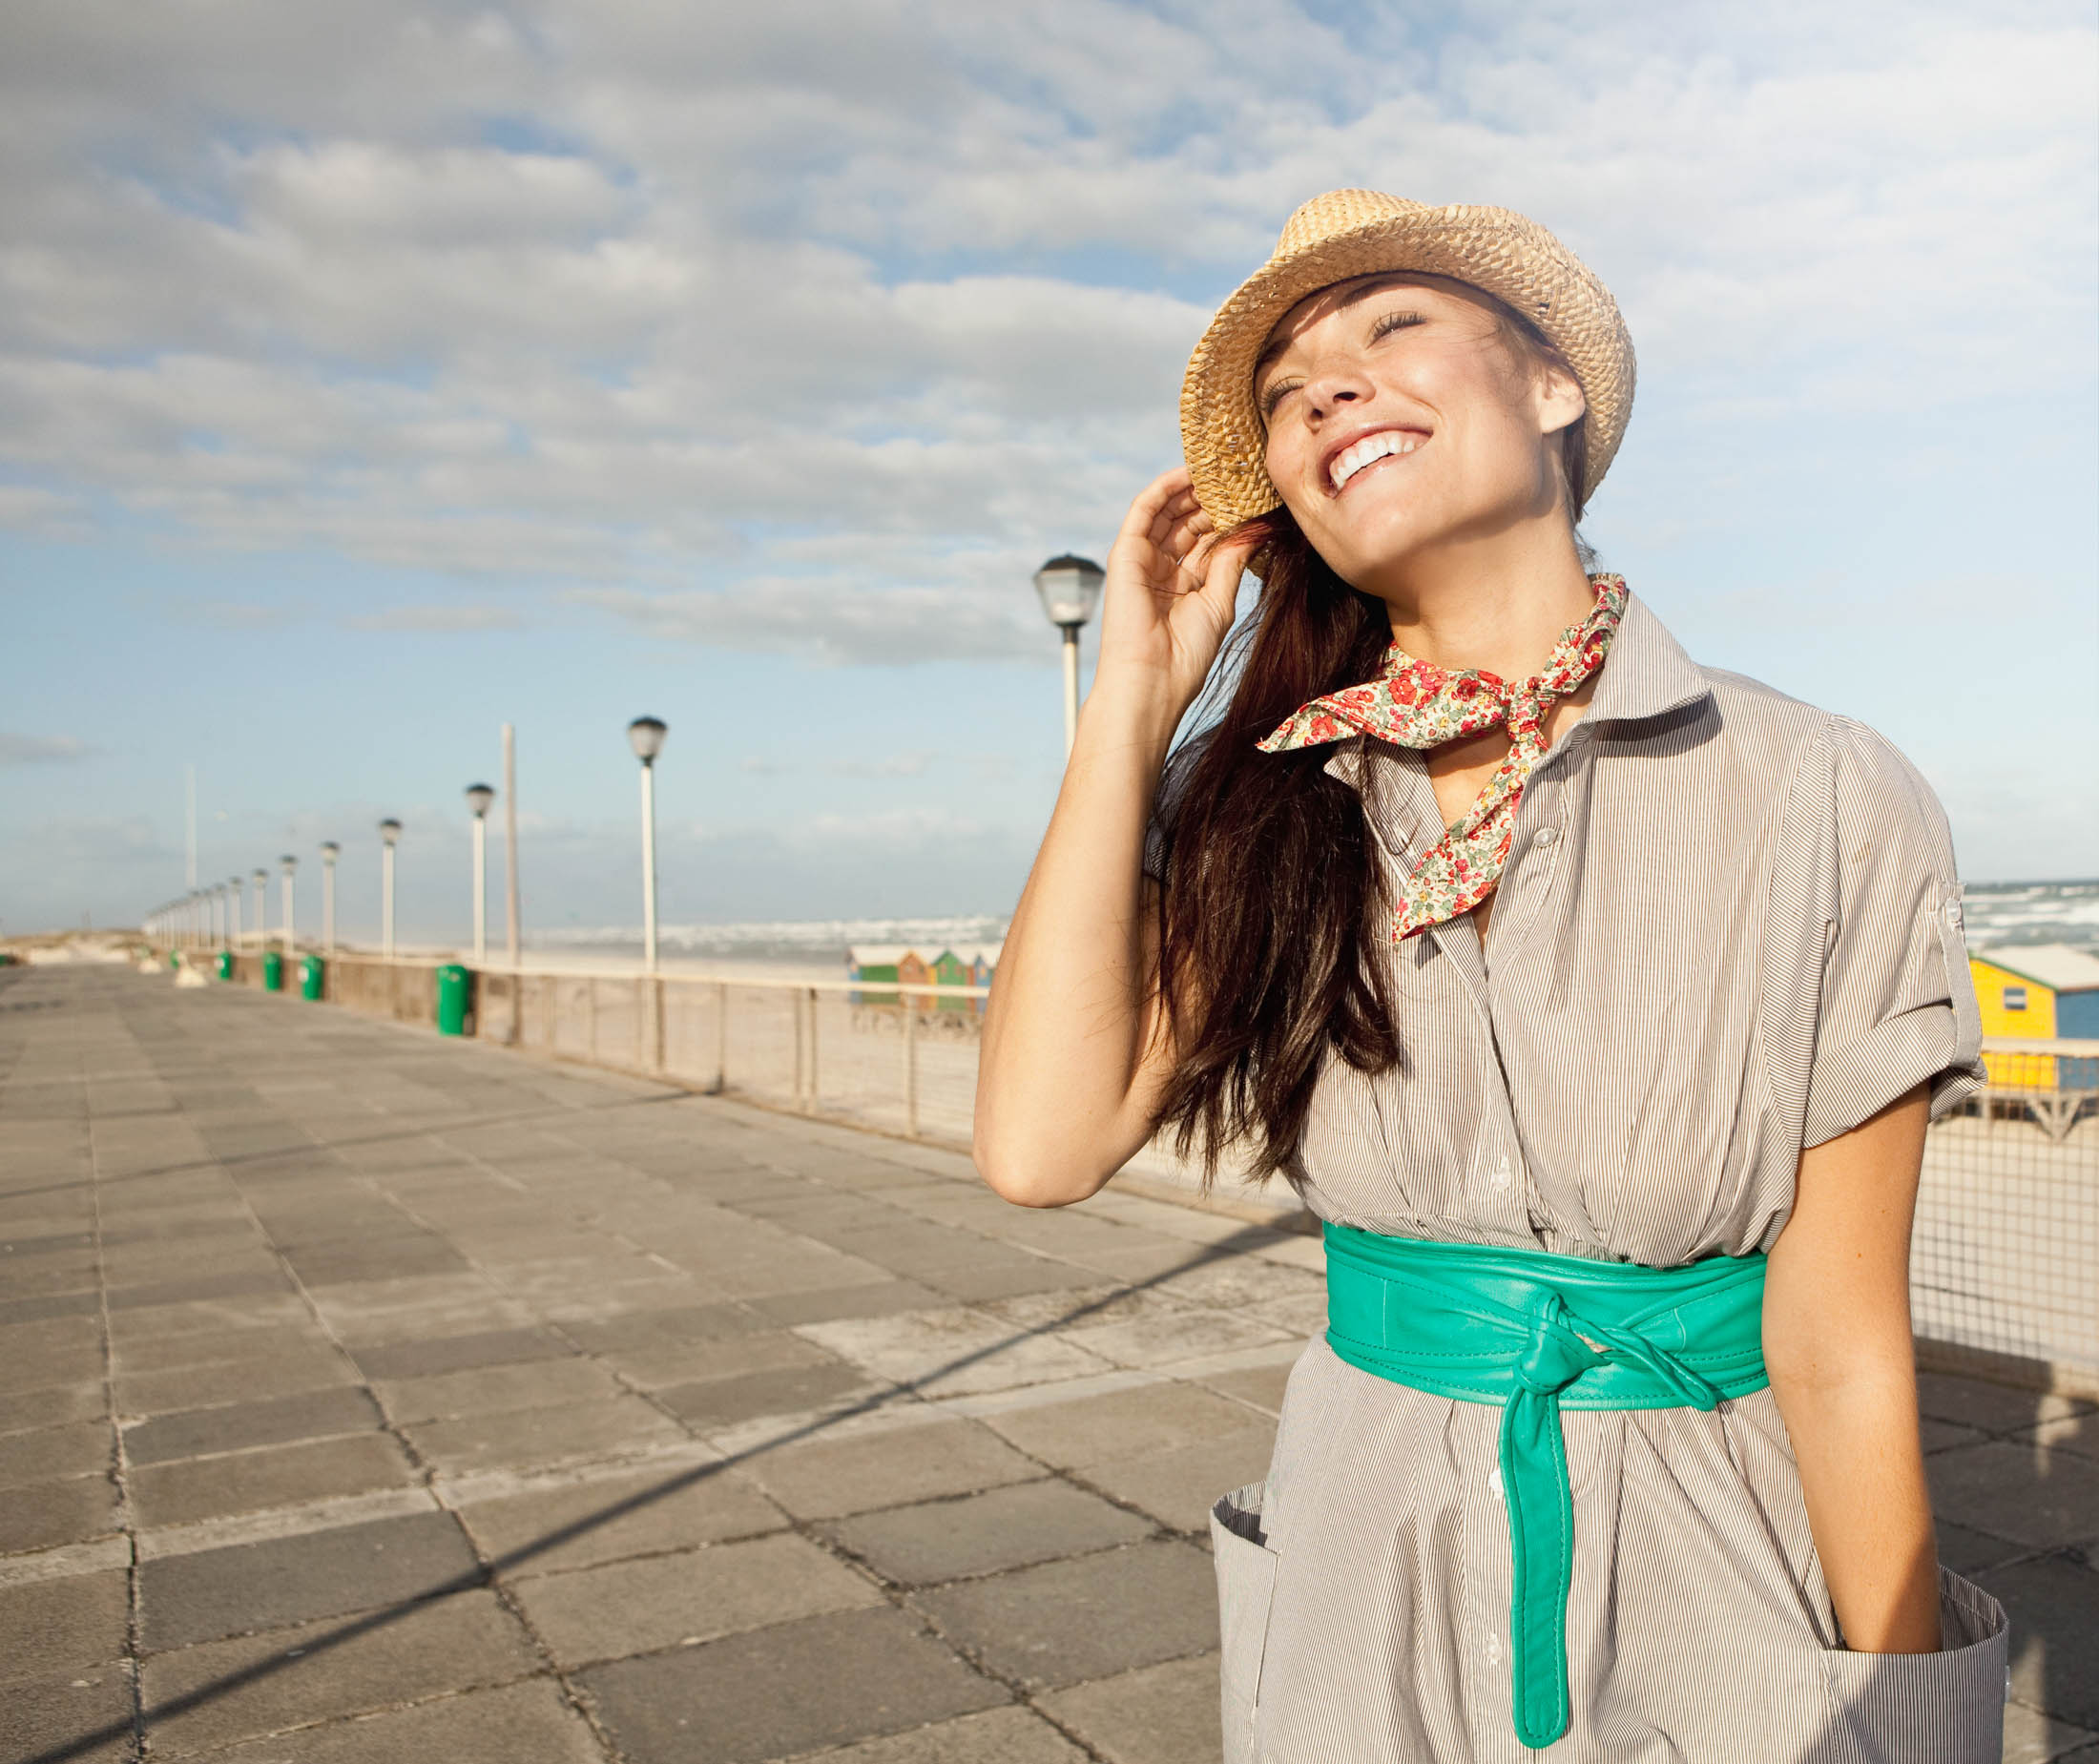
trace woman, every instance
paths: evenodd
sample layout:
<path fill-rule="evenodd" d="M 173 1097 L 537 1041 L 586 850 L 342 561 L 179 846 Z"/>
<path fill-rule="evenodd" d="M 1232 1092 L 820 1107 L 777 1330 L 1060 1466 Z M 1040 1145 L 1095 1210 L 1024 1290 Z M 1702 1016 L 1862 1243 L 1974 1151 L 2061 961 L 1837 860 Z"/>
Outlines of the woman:
<path fill-rule="evenodd" d="M 1937 1564 L 1920 1448 L 1907 1306 L 1907 1244 L 1925 1127 L 1980 1082 L 1979 1037 L 1944 818 L 1922 778 L 1870 730 L 1690 660 L 1618 577 L 1589 574 L 1575 525 L 1623 435 L 1634 378 L 1631 346 L 1609 292 L 1544 230 L 1516 215 L 1339 191 L 1298 211 L 1273 259 L 1224 305 L 1192 359 L 1181 404 L 1186 462 L 1136 499 L 1111 556 L 1100 663 L 1054 817 L 1013 922 L 986 1027 L 975 1152 L 989 1184 L 1016 1203 L 1059 1206 L 1090 1196 L 1163 1124 L 1188 1148 L 1285 1175 L 1324 1224 L 1330 1324 L 1292 1369 L 1269 1477 L 1216 1506 L 1226 1756 L 1290 1764 L 1437 1760 L 1967 1760 L 1998 1757 L 2005 1646 L 2002 1608 Z M 1166 754 L 1217 659 L 1248 565 L 1263 583 L 1250 635 L 1205 734 Z"/>

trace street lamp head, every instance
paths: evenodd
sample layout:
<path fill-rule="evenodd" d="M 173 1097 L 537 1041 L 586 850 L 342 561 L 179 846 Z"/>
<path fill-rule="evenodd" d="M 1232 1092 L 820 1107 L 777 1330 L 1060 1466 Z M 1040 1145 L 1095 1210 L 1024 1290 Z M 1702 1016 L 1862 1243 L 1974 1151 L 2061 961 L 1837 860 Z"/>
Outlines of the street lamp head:
<path fill-rule="evenodd" d="M 471 812 L 476 819 L 484 818 L 497 796 L 493 787 L 485 783 L 477 783 L 468 787 L 465 793 L 466 799 Z"/>
<path fill-rule="evenodd" d="M 292 876 L 296 869 L 299 860 L 294 855 L 286 854 L 281 857 L 280 861 L 283 874 L 287 877 Z"/>
<path fill-rule="evenodd" d="M 1071 554 L 1064 554 L 1048 560 L 1032 577 L 1049 621 L 1062 629 L 1074 630 L 1088 623 L 1100 600 L 1105 571 L 1091 560 Z"/>
<path fill-rule="evenodd" d="M 384 845 L 391 847 L 397 844 L 402 833 L 402 823 L 397 820 L 389 818 L 380 821 L 378 828 L 382 840 Z"/>
<path fill-rule="evenodd" d="M 634 753 L 644 766 L 651 765 L 659 753 L 667 735 L 667 725 L 656 717 L 645 716 L 634 719 L 628 727 L 629 739 Z"/>
<path fill-rule="evenodd" d="M 229 886 L 237 892 L 243 884 L 244 880 L 240 875 L 237 874 L 229 879 Z"/>
<path fill-rule="evenodd" d="M 267 880 L 267 869 L 261 866 L 257 866 L 252 873 L 252 879 L 259 883 L 264 883 Z"/>
<path fill-rule="evenodd" d="M 331 840 L 321 843 L 319 848 L 325 863 L 332 865 L 340 855 L 340 843 Z"/>

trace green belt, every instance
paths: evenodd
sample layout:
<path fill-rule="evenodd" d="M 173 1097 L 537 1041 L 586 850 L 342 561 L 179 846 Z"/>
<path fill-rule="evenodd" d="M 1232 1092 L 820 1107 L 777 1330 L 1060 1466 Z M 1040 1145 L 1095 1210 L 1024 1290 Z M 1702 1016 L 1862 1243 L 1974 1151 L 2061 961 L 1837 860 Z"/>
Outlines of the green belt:
<path fill-rule="evenodd" d="M 1767 1385 L 1760 1338 L 1765 1256 L 1715 1256 L 1673 1270 L 1590 1260 L 1541 1252 L 1444 1244 L 1376 1234 L 1326 1222 L 1329 1346 L 1350 1365 L 1432 1395 L 1503 1407 L 1498 1452 L 1512 1559 L 1511 1647 L 1514 1724 L 1524 1746 L 1545 1748 L 1565 1733 L 1569 1717 L 1565 1629 L 1572 1562 L 1572 1504 L 1559 1413 L 1561 1409 L 1714 1408 L 1721 1399 L 1744 1396 Z"/>

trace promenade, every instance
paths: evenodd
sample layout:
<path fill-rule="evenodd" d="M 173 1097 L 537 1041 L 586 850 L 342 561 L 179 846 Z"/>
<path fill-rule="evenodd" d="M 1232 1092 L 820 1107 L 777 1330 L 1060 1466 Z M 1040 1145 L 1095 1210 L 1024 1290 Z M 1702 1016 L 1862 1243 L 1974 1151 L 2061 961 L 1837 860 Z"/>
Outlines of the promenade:
<path fill-rule="evenodd" d="M 998 1201 L 959 1155 L 225 986 L 191 990 L 122 967 L 0 969 L 0 1764 L 208 1757 L 228 1764 L 725 1764 L 819 1756 L 848 1764 L 1216 1764 L 1216 1616 L 1204 1512 L 1215 1494 L 1263 1473 L 1287 1367 L 1324 1313 L 1318 1240 L 1112 1190 L 1078 1208 L 1034 1213 Z M 2007 1759 L 2099 1758 L 2099 1418 L 2086 1404 L 1933 1376 L 1923 1393 L 1943 1556 L 2004 1597 L 2017 1624 Z"/>

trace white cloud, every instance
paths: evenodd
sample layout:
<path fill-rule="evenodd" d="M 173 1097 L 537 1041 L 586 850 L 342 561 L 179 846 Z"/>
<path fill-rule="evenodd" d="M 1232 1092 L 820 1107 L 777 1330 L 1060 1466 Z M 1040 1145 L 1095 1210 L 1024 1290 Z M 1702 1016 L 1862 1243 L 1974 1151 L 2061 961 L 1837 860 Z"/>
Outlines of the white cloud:
<path fill-rule="evenodd" d="M 343 622 L 346 628 L 360 631 L 441 633 L 520 630 L 526 621 L 512 609 L 489 606 L 407 606 L 347 617 Z"/>
<path fill-rule="evenodd" d="M 68 736 L 43 737 L 15 733 L 0 732 L 0 766 L 76 762 L 91 757 L 97 751 L 78 737 Z"/>

